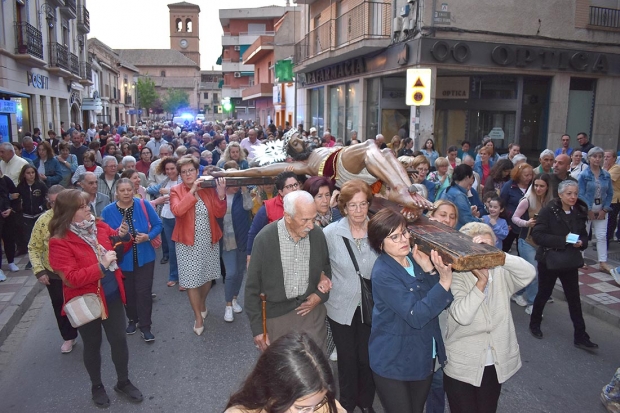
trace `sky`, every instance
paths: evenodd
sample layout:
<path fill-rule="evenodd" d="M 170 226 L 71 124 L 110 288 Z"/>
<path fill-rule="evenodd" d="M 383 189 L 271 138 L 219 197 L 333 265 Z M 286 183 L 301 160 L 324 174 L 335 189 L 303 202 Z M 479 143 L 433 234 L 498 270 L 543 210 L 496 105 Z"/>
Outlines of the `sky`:
<path fill-rule="evenodd" d="M 90 29 L 89 38 L 95 37 L 113 49 L 161 49 L 170 47 L 169 18 L 169 11 L 167 4 L 180 2 L 182 0 L 86 0 L 86 6 L 90 15 Z M 287 0 L 185 0 L 191 3 L 199 5 L 201 10 L 200 17 L 200 49 L 202 70 L 220 69 L 214 64 L 221 53 L 221 37 L 223 33 L 219 20 L 219 13 L 218 4 L 225 4 L 225 9 L 234 9 L 258 7 L 273 5 L 285 6 Z"/>

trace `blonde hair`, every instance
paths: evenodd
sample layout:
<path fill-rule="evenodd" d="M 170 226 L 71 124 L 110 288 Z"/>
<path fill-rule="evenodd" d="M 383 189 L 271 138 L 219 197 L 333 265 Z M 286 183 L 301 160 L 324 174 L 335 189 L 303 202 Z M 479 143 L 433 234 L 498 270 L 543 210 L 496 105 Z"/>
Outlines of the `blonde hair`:
<path fill-rule="evenodd" d="M 438 167 L 445 166 L 449 166 L 449 162 L 447 158 L 443 157 L 438 157 L 435 161 L 435 165 L 433 165 L 437 168 Z"/>
<path fill-rule="evenodd" d="M 458 209 L 455 204 L 450 201 L 443 199 L 434 202 L 433 207 L 434 208 L 427 213 L 427 217 L 434 217 L 434 216 L 436 212 L 441 206 L 446 205 L 451 207 L 454 209 L 456 222 L 458 222 Z"/>
<path fill-rule="evenodd" d="M 496 240 L 495 234 L 490 226 L 484 223 L 480 222 L 471 222 L 464 225 L 459 231 L 460 232 L 470 236 L 471 237 L 489 235 L 495 245 Z"/>

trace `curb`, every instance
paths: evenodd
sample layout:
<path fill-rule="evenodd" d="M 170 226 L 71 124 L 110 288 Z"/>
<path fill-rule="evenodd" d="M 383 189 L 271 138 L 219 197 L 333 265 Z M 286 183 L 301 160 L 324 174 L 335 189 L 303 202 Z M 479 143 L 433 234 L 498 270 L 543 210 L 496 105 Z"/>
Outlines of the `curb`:
<path fill-rule="evenodd" d="M 0 346 L 1 346 L 21 320 L 22 317 L 30 307 L 35 297 L 44 287 L 35 277 L 31 277 L 15 295 L 8 306 L 0 314 Z"/>
<path fill-rule="evenodd" d="M 583 312 L 610 324 L 615 327 L 620 327 L 620 312 L 609 308 L 587 297 L 580 296 L 581 303 Z M 554 288 L 554 297 L 566 302 L 567 301 L 562 287 L 557 284 Z"/>

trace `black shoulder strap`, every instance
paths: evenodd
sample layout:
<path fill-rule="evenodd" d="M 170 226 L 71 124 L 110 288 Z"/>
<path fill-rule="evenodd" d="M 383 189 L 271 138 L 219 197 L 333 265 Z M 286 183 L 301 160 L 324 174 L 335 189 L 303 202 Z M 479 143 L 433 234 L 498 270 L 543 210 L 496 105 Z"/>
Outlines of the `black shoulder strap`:
<path fill-rule="evenodd" d="M 360 273 L 358 264 L 355 257 L 351 247 L 350 242 L 346 237 L 342 237 L 346 247 L 348 251 L 358 276 L 362 277 L 361 273 Z"/>

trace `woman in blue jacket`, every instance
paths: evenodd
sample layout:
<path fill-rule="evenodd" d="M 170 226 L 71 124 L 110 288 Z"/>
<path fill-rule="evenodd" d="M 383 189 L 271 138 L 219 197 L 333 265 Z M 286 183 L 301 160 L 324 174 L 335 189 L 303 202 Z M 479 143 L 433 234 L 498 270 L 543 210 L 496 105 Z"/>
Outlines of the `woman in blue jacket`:
<path fill-rule="evenodd" d="M 451 265 L 445 265 L 436 251 L 432 251 L 430 258 L 415 247 L 411 252 L 410 235 L 406 227 L 406 221 L 402 215 L 386 208 L 375 214 L 368 224 L 368 241 L 372 249 L 380 254 L 375 263 L 371 275 L 374 303 L 371 334 L 369 341 L 369 357 L 377 392 L 386 413 L 422 413 L 432 381 L 435 358 L 443 365 L 446 357 L 438 319 L 439 314 L 454 300 L 450 290 L 452 275 Z"/>
<path fill-rule="evenodd" d="M 473 169 L 468 165 L 462 164 L 456 167 L 453 172 L 451 186 L 446 189 L 441 198 L 449 201 L 456 205 L 458 212 L 458 221 L 455 228 L 458 230 L 464 225 L 470 222 L 479 222 L 480 212 L 477 207 L 473 209 L 468 197 L 468 193 L 471 189 L 474 181 Z"/>
<path fill-rule="evenodd" d="M 152 342 L 155 338 L 151 331 L 152 297 L 152 288 L 154 271 L 155 251 L 150 242 L 162 231 L 162 223 L 156 212 L 149 202 L 134 197 L 134 185 L 128 178 L 121 178 L 116 185 L 116 197 L 117 201 L 105 207 L 102 212 L 102 218 L 111 228 L 119 228 L 122 222 L 126 222 L 129 227 L 129 231 L 132 236 L 132 246 L 130 250 L 126 251 L 119 265 L 125 278 L 123 279 L 126 295 L 126 304 L 125 309 L 129 322 L 125 333 L 133 335 L 136 331 L 136 324 L 139 323 L 142 337 L 147 342 Z"/>
<path fill-rule="evenodd" d="M 42 142 L 38 145 L 37 150 L 38 157 L 33 162 L 33 163 L 38 172 L 40 179 L 45 183 L 48 188 L 55 184 L 59 184 L 62 180 L 62 173 L 60 164 L 54 155 L 51 145 L 46 142 Z"/>

